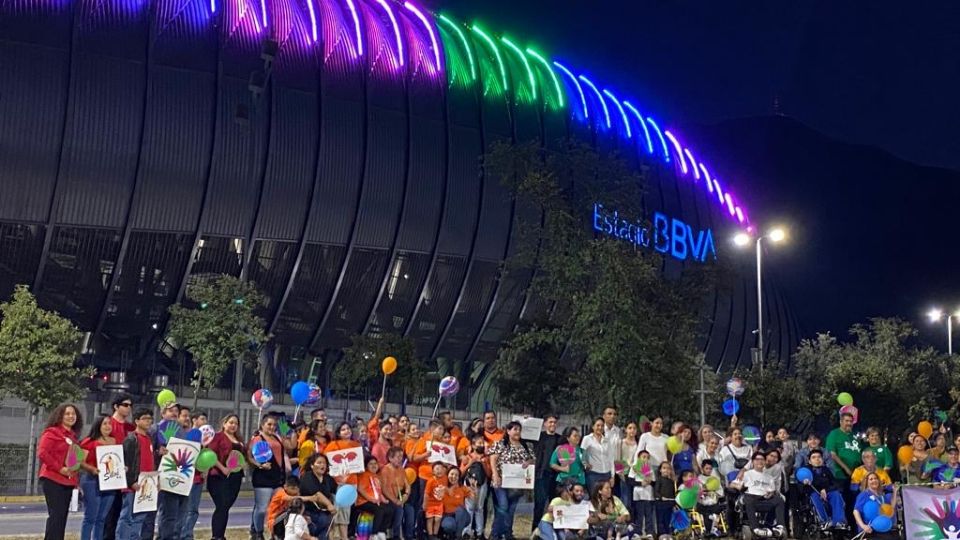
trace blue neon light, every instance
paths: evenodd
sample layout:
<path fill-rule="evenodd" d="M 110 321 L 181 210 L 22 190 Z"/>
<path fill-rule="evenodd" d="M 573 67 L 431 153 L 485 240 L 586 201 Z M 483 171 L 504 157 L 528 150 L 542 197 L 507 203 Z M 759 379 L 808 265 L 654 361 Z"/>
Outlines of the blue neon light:
<path fill-rule="evenodd" d="M 679 219 L 669 217 L 659 212 L 654 213 L 653 230 L 641 222 L 622 217 L 617 210 L 610 212 L 596 202 L 593 209 L 593 228 L 599 233 L 646 248 L 652 247 L 657 251 L 671 256 L 682 261 L 689 259 L 701 262 L 706 261 L 707 257 L 717 258 L 715 244 L 711 229 L 694 231 L 692 227 Z"/>
<path fill-rule="evenodd" d="M 700 180 L 700 174 L 698 166 L 697 168 L 697 163 L 689 149 L 684 148 L 684 152 L 686 155 L 691 165 L 691 169 L 694 171 L 695 179 Z"/>
<path fill-rule="evenodd" d="M 682 174 L 686 175 L 688 173 L 688 169 L 686 163 L 681 147 L 677 140 L 672 134 L 669 130 L 665 130 L 664 134 L 671 142 L 674 147 L 677 154 L 680 160 Z"/>
<path fill-rule="evenodd" d="M 612 126 L 611 122 L 608 108 L 601 94 L 596 87 L 589 79 L 580 74 L 579 79 L 586 84 L 595 94 L 601 105 L 604 112 L 606 125 L 609 130 Z"/>
<path fill-rule="evenodd" d="M 620 103 L 612 93 L 608 90 L 604 88 L 603 93 L 608 96 L 619 111 L 623 122 L 626 133 L 628 139 L 632 138 L 632 134 L 628 119 L 624 110 Z"/>
<path fill-rule="evenodd" d="M 712 180 L 708 171 L 706 167 L 700 162 L 699 166 L 706 180 L 706 185 L 709 192 L 713 192 Z"/>
<path fill-rule="evenodd" d="M 579 94 L 583 109 L 584 117 L 585 119 L 589 119 L 589 114 L 584 92 L 575 75 L 567 68 L 558 62 L 554 61 L 554 65 L 570 78 L 574 84 Z"/>
<path fill-rule="evenodd" d="M 623 102 L 624 107 L 632 112 L 639 122 L 644 132 L 647 144 L 648 152 L 649 154 L 653 154 L 654 152 L 652 141 L 649 131 L 643 117 L 635 107 L 627 101 Z"/>
<path fill-rule="evenodd" d="M 665 162 L 669 163 L 671 161 L 668 147 L 666 142 L 661 131 L 654 120 L 650 117 L 647 117 L 647 121 L 650 126 L 654 129 L 661 143 L 664 155 Z"/>

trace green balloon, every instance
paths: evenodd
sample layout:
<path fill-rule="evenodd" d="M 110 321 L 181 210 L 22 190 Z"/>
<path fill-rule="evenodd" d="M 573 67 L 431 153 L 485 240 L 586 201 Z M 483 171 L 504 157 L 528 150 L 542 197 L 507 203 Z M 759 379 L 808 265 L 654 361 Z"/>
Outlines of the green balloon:
<path fill-rule="evenodd" d="M 196 460 L 196 469 L 201 472 L 206 472 L 213 468 L 217 462 L 217 456 L 215 452 L 208 448 L 204 448 L 199 454 Z"/>
<path fill-rule="evenodd" d="M 686 510 L 692 509 L 696 506 L 698 495 L 698 490 L 695 488 L 685 488 L 678 493 L 676 501 L 680 507 Z"/>
<path fill-rule="evenodd" d="M 171 403 L 176 402 L 176 397 L 173 391 L 168 389 L 163 389 L 158 393 L 157 398 L 157 404 L 162 408 Z"/>
<path fill-rule="evenodd" d="M 853 398 L 851 394 L 847 392 L 841 392 L 837 397 L 838 403 L 842 406 L 853 405 Z"/>

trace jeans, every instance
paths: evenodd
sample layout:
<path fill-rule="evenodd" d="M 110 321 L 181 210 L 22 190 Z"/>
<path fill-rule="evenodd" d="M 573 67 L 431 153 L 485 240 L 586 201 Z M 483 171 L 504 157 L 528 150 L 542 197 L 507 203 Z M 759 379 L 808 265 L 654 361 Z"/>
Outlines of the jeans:
<path fill-rule="evenodd" d="M 650 500 L 637 500 L 633 501 L 634 515 L 633 514 L 634 523 L 637 527 L 637 531 L 642 531 L 642 534 L 649 535 L 655 534 L 656 529 L 654 501 Z"/>
<path fill-rule="evenodd" d="M 502 537 L 513 538 L 513 529 L 514 519 L 518 503 L 523 496 L 523 491 L 519 490 L 499 488 L 494 488 L 494 519 L 490 536 L 494 539 L 498 539 Z"/>
<path fill-rule="evenodd" d="M 841 524 L 846 524 L 845 507 L 843 497 L 838 490 L 827 491 L 827 502 L 830 504 L 831 510 L 829 518 L 825 508 L 823 500 L 817 491 L 810 493 L 810 499 L 819 519 L 823 523 L 829 523 L 834 525 Z"/>
<path fill-rule="evenodd" d="M 168 492 L 160 491 L 158 498 L 158 512 L 159 518 L 158 529 L 158 533 L 159 540 L 180 540 L 183 522 L 186 517 L 189 499 L 189 496 L 183 496 Z"/>
<path fill-rule="evenodd" d="M 155 527 L 159 514 L 159 494 L 158 496 L 158 512 L 150 512 L 145 514 L 140 531 L 140 540 L 153 540 Z"/>
<path fill-rule="evenodd" d="M 586 471 L 586 479 L 587 483 L 588 493 L 594 493 L 594 488 L 598 483 L 611 480 L 611 476 L 609 472 L 603 473 L 598 473 L 590 471 Z"/>
<path fill-rule="evenodd" d="M 440 526 L 443 532 L 447 534 L 447 537 L 455 539 L 461 537 L 469 527 L 470 521 L 470 515 L 464 507 L 460 507 L 452 514 L 445 514 L 442 518 Z"/>
<path fill-rule="evenodd" d="M 670 524 L 675 503 L 673 500 L 656 500 L 654 504 L 657 526 L 657 535 L 670 535 L 671 528 Z"/>
<path fill-rule="evenodd" d="M 373 521 L 371 534 L 384 533 L 391 527 L 393 515 L 393 511 L 391 505 L 387 504 L 378 505 L 370 502 L 367 502 L 362 504 L 354 506 L 351 513 L 351 527 L 355 531 L 357 521 L 362 513 L 370 513 L 373 517 Z"/>
<path fill-rule="evenodd" d="M 327 540 L 328 534 L 333 517 L 330 513 L 318 510 L 314 505 L 309 503 L 305 506 L 306 510 L 306 515 L 310 518 L 309 529 L 310 534 L 318 538 L 318 540 Z"/>
<path fill-rule="evenodd" d="M 195 483 L 192 486 L 188 499 L 182 523 L 180 538 L 183 540 L 194 540 L 194 530 L 199 517 L 199 509 L 203 488 L 203 483 Z"/>
<path fill-rule="evenodd" d="M 143 512 L 134 514 L 133 509 L 135 493 L 131 492 L 122 494 L 123 502 L 116 532 L 116 540 L 139 540 L 141 536 L 141 531 L 144 521 L 148 514 L 156 514 L 153 512 Z"/>
<path fill-rule="evenodd" d="M 394 512 L 394 516 L 392 526 L 392 536 L 394 540 L 398 540 L 402 538 L 409 540 L 413 540 L 414 538 L 416 512 L 413 506 L 408 500 L 404 505 L 391 505 Z"/>
<path fill-rule="evenodd" d="M 263 535 L 264 530 L 265 520 L 267 508 L 274 492 L 276 488 L 262 487 L 254 487 L 254 505 L 251 520 L 250 532 Z"/>
<path fill-rule="evenodd" d="M 90 474 L 83 474 L 80 479 L 80 486 L 83 493 L 84 505 L 84 515 L 81 527 L 80 540 L 102 540 L 105 520 L 113 504 L 117 491 L 100 492 L 98 477 Z"/>
<path fill-rule="evenodd" d="M 60 540 L 64 538 L 68 514 L 73 491 L 73 487 L 60 484 L 46 478 L 41 478 L 40 483 L 47 507 L 48 515 L 45 526 L 44 540 Z"/>
<path fill-rule="evenodd" d="M 236 472 L 227 477 L 219 475 L 208 477 L 207 488 L 215 507 L 211 520 L 212 539 L 221 539 L 225 538 L 230 509 L 236 501 L 241 485 L 243 477 L 243 472 Z"/>
<path fill-rule="evenodd" d="M 539 532 L 539 536 L 541 540 L 574 540 L 579 538 L 578 532 L 580 531 L 563 529 L 558 530 L 553 528 L 553 523 L 550 523 L 540 520 L 537 528 Z"/>
<path fill-rule="evenodd" d="M 757 515 L 758 512 L 768 512 L 774 509 L 776 517 L 776 525 L 782 526 L 786 526 L 785 511 L 785 502 L 778 494 L 768 498 L 757 495 L 744 494 L 744 507 L 747 521 L 752 529 L 757 529 L 761 527 L 761 523 Z"/>
<path fill-rule="evenodd" d="M 123 501 L 123 497 L 121 492 L 114 492 L 115 494 L 112 504 L 106 516 L 103 531 L 103 540 L 116 540 L 116 532 Z"/>
<path fill-rule="evenodd" d="M 469 527 L 472 523 L 477 536 L 481 536 L 484 531 L 485 520 L 484 503 L 487 497 L 488 488 L 488 484 L 485 483 L 478 487 L 476 497 L 465 500 L 465 507 L 470 517 Z M 539 519 L 535 515 L 533 519 Z"/>

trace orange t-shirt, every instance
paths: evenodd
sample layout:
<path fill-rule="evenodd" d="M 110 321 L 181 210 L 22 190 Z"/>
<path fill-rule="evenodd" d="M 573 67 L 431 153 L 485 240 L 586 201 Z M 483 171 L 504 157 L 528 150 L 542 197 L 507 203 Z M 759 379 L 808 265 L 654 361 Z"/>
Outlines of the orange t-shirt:
<path fill-rule="evenodd" d="M 373 502 L 378 502 L 365 497 L 360 490 L 362 488 L 365 492 L 372 497 L 378 497 L 380 502 L 383 502 L 384 498 L 383 490 L 380 478 L 366 470 L 364 473 L 359 474 L 357 481 L 358 491 L 358 495 L 354 506 L 358 506 L 369 502 Z"/>
<path fill-rule="evenodd" d="M 492 432 L 484 430 L 483 435 L 488 447 L 489 447 L 498 442 L 502 439 L 504 435 L 504 431 L 499 428 Z"/>
<path fill-rule="evenodd" d="M 361 444 L 356 441 L 345 439 L 340 439 L 329 442 L 324 448 L 324 453 L 326 454 L 330 452 L 354 448 L 360 448 Z M 358 481 L 358 475 L 355 473 L 346 475 L 346 479 L 345 483 L 356 485 Z M 339 484 L 340 480 L 336 480 Z"/>
<path fill-rule="evenodd" d="M 466 437 L 461 437 L 457 445 L 455 445 L 456 453 L 457 457 L 460 458 L 465 455 L 470 451 L 471 445 L 470 440 Z"/>
<path fill-rule="evenodd" d="M 273 527 L 273 522 L 276 518 L 278 516 L 287 509 L 291 496 L 287 494 L 283 488 L 277 488 L 274 493 L 268 505 L 266 515 L 265 526 L 264 530 L 271 531 Z"/>
<path fill-rule="evenodd" d="M 408 494 L 411 490 L 407 483 L 406 476 L 404 469 L 395 467 L 391 464 L 387 464 L 381 469 L 380 474 L 381 484 L 384 491 L 384 496 L 392 503 L 399 504 L 399 496 L 401 493 Z"/>
<path fill-rule="evenodd" d="M 412 457 L 417 443 L 420 439 L 405 438 L 402 443 L 402 447 L 407 458 L 407 459 L 412 461 Z M 411 463 L 410 466 L 414 466 L 417 464 Z"/>
<path fill-rule="evenodd" d="M 424 498 L 424 508 L 428 516 L 441 516 L 444 510 L 444 498 L 446 494 L 447 482 L 447 477 L 436 478 L 431 476 L 426 484 Z"/>
<path fill-rule="evenodd" d="M 424 458 L 422 461 L 416 462 L 418 473 L 418 477 L 424 480 L 428 480 L 433 478 L 433 463 L 428 462 L 428 458 Z M 428 452 L 428 445 L 434 440 L 425 438 L 418 440 L 412 455 L 418 455 Z"/>
<path fill-rule="evenodd" d="M 451 437 L 450 444 L 456 448 L 459 446 L 460 442 L 464 437 L 462 430 L 456 425 L 451 428 L 449 432 Z"/>
<path fill-rule="evenodd" d="M 447 489 L 446 493 L 443 499 L 444 514 L 450 514 L 455 512 L 459 507 L 464 506 L 465 501 L 471 494 L 469 488 L 462 486 L 455 486 Z"/>

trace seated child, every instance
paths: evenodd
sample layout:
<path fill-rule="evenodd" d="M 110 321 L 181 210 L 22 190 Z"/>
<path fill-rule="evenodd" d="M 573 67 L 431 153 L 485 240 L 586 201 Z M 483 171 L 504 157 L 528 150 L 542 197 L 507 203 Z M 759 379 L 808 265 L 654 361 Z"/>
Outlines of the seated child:
<path fill-rule="evenodd" d="M 809 459 L 810 470 L 813 474 L 813 479 L 804 482 L 812 504 L 821 522 L 824 529 L 834 528 L 847 529 L 844 501 L 839 488 L 836 484 L 832 473 L 828 467 L 824 464 L 822 451 L 818 449 L 810 452 Z M 823 502 L 829 502 L 831 509 L 829 518 Z"/>
<path fill-rule="evenodd" d="M 274 531 L 274 536 L 282 538 L 285 536 L 285 528 L 286 522 L 275 523 L 278 517 L 286 511 L 291 500 L 298 498 L 300 494 L 299 481 L 296 477 L 291 476 L 287 478 L 283 487 L 276 489 L 268 504 L 265 522 L 265 531 Z"/>
<path fill-rule="evenodd" d="M 717 537 L 722 536 L 716 527 L 716 516 L 725 512 L 725 504 L 722 503 L 723 493 L 722 483 L 719 477 L 715 472 L 716 465 L 713 459 L 704 459 L 700 465 L 701 473 L 698 478 L 701 489 L 696 509 L 704 521 L 704 530 L 707 531 L 707 535 Z"/>
<path fill-rule="evenodd" d="M 309 534 L 308 526 L 308 522 L 305 516 L 305 507 L 301 499 L 294 499 L 290 501 L 285 526 L 284 540 L 317 540 Z"/>

